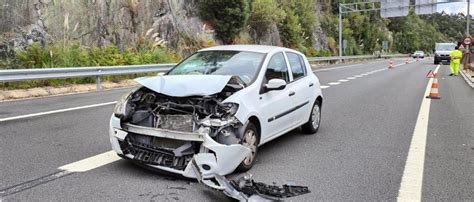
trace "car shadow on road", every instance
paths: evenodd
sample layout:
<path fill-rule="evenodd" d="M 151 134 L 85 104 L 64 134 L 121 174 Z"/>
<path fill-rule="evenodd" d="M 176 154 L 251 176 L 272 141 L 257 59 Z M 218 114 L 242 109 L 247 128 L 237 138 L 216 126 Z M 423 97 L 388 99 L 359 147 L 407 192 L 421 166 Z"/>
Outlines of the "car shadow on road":
<path fill-rule="evenodd" d="M 188 191 L 192 193 L 198 191 L 208 199 L 210 199 L 205 201 L 232 201 L 223 194 L 223 193 L 209 188 L 202 184 L 199 184 L 196 179 L 187 178 L 183 177 L 183 176 L 155 169 L 152 169 L 136 163 L 130 160 L 122 159 L 114 164 L 124 173 L 128 173 L 131 177 L 139 179 L 155 180 L 162 184 L 169 184 L 165 187 L 170 190 L 181 190 L 182 193 Z"/>

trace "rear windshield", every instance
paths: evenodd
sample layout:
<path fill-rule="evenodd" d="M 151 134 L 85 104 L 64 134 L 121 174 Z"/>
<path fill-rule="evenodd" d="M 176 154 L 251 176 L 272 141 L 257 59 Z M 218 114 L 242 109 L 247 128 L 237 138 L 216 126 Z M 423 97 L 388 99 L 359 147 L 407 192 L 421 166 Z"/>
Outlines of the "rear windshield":
<path fill-rule="evenodd" d="M 455 44 L 438 44 L 436 48 L 437 51 L 449 51 L 454 50 L 455 46 Z"/>

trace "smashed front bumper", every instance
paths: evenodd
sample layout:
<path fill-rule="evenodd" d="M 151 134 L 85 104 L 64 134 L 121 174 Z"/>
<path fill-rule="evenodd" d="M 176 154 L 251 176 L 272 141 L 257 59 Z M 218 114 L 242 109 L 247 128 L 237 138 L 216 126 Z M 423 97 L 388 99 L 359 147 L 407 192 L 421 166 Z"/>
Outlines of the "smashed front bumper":
<path fill-rule="evenodd" d="M 194 133 L 176 131 L 154 128 L 138 126 L 130 124 L 121 124 L 120 119 L 112 115 L 110 122 L 110 126 L 109 135 L 113 150 L 120 156 L 150 167 L 177 174 L 190 178 L 208 179 L 213 178 L 215 174 L 222 175 L 226 175 L 232 173 L 245 158 L 251 154 L 251 150 L 239 144 L 223 145 L 213 140 L 206 131 L 201 131 Z M 189 144 L 199 145 L 199 152 L 193 152 L 189 151 Z M 158 144 L 150 144 L 144 143 L 151 141 Z M 192 159 L 199 159 L 198 163 Z M 174 148 L 173 150 L 165 148 Z"/>

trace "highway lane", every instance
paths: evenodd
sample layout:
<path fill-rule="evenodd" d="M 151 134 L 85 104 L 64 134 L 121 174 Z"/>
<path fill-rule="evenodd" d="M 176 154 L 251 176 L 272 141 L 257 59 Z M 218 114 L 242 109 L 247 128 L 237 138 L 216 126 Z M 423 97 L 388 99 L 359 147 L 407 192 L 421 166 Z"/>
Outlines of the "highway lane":
<path fill-rule="evenodd" d="M 4 118 L 17 116 L 22 115 L 61 109 L 76 107 L 115 101 L 122 95 L 130 91 L 130 88 L 125 88 L 121 89 L 109 90 L 98 92 L 93 92 L 74 94 L 66 95 L 54 96 L 39 98 L 34 98 L 14 101 L 10 101 L 0 102 L 0 119 Z"/>
<path fill-rule="evenodd" d="M 400 66 L 392 70 L 383 70 L 324 89 L 323 123 L 319 133 L 314 136 L 305 136 L 296 130 L 261 147 L 257 163 L 251 171 L 257 181 L 284 183 L 289 181 L 310 186 L 312 193 L 295 199 L 305 201 L 317 199 L 322 200 L 394 200 L 397 195 L 411 137 L 422 98 L 427 82 L 425 76 L 427 71 L 434 68 L 430 61 L 423 61 Z M 57 167 L 110 150 L 107 135 L 107 121 L 113 105 L 49 115 L 4 123 L 0 123 L 1 137 L 1 164 L 9 167 L 2 168 L 0 189 L 43 176 L 57 171 Z M 137 167 L 121 160 L 88 172 L 73 174 L 6 197 L 5 200 L 25 200 L 29 199 L 46 200 L 56 199 L 97 200 L 210 200 L 221 201 L 226 199 L 224 195 L 198 185 L 192 181 L 169 178 Z M 387 61 L 376 61 L 364 66 L 357 66 L 315 72 L 320 78 L 322 85 L 348 77 L 387 68 Z M 431 183 L 448 176 L 440 169 L 428 172 L 423 198 L 437 197 L 431 187 L 439 194 L 444 192 L 457 193 Z M 454 194 L 454 199 L 472 197 L 471 185 L 466 179 L 459 190 L 465 195 Z M 453 171 L 452 175 L 462 178 L 472 173 L 472 165 L 462 166 L 462 172 Z M 124 92 L 111 92 L 106 96 L 97 96 L 95 101 L 108 101 Z M 53 103 L 51 109 L 55 109 L 53 98 L 35 99 L 37 107 L 44 102 Z M 451 154 L 466 162 L 468 157 L 462 150 Z M 71 105 L 78 100 L 81 105 L 81 99 L 87 101 L 86 97 L 63 100 Z M 427 145 L 443 144 L 443 141 L 434 140 Z M 468 135 L 468 127 L 458 129 Z M 466 136 L 465 142 L 472 141 L 472 136 Z M 6 103 L 0 103 L 0 109 L 4 107 Z M 397 64 L 403 61 L 398 59 Z"/>
<path fill-rule="evenodd" d="M 66 109 L 82 106 L 87 106 L 97 104 L 113 102 L 120 98 L 122 95 L 134 88 L 122 88 L 124 89 L 109 90 L 98 92 L 93 92 L 65 95 L 26 99 L 22 100 L 0 102 L 0 121 L 5 118 L 9 118 L 24 115 L 51 111 L 55 110 Z M 358 72 L 363 73 L 368 68 L 372 68 L 385 65 L 388 67 L 388 60 L 376 60 L 374 61 L 360 62 L 352 64 L 341 64 L 324 66 L 320 66 L 316 69 L 317 75 L 323 75 L 322 79 L 332 79 L 331 75 L 336 75 L 336 78 L 341 79 L 343 75 L 352 75 Z M 395 59 L 394 61 L 399 64 L 403 63 L 404 59 Z"/>
<path fill-rule="evenodd" d="M 428 201 L 439 200 L 450 201 L 453 199 L 468 201 L 474 200 L 473 189 L 474 191 L 474 90 L 466 84 L 461 76 L 455 77 L 449 77 L 449 65 L 442 65 L 440 72 L 440 81 L 439 85 L 441 100 L 432 103 L 430 116 L 430 120 L 427 146 L 424 184 L 423 195 Z"/>

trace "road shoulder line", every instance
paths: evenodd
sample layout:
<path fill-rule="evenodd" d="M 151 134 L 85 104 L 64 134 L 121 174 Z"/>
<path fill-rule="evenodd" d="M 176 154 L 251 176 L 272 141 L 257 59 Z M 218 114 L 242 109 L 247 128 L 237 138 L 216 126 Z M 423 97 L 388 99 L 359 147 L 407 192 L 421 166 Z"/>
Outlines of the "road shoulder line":
<path fill-rule="evenodd" d="M 430 110 L 431 100 L 424 97 L 430 93 L 432 82 L 433 84 L 433 77 L 429 81 L 425 91 L 423 95 L 421 106 L 418 115 L 416 123 L 411 141 L 403 174 L 398 194 L 397 201 L 421 201 L 422 193 L 422 189 L 426 143 L 428 128 L 429 116 Z M 439 64 L 433 73 L 437 73 L 440 66 Z"/>
<path fill-rule="evenodd" d="M 118 103 L 115 101 L 113 102 L 109 102 L 96 104 L 88 105 L 77 107 L 68 108 L 56 110 L 49 111 L 36 113 L 23 115 L 16 116 L 4 118 L 0 118 L 0 123 L 3 122 L 16 120 L 28 118 L 41 116 L 46 115 L 59 113 L 72 111 L 90 108 L 98 107 L 115 104 Z"/>

